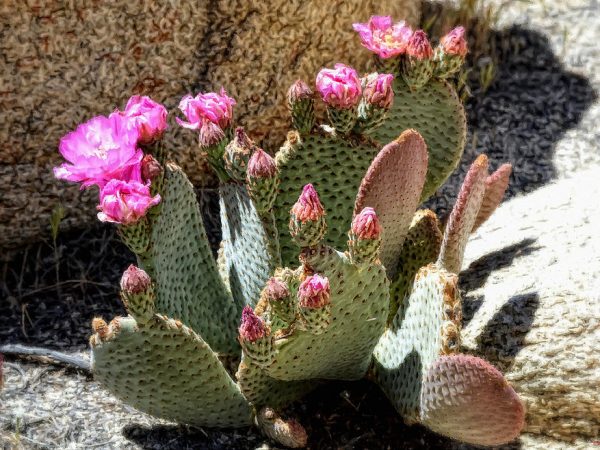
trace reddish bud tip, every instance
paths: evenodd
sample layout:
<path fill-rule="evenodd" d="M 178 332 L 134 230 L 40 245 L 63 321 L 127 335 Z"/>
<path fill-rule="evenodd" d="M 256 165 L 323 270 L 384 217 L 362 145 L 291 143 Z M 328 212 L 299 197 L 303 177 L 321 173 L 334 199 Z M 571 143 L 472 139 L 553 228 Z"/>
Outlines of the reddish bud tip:
<path fill-rule="evenodd" d="M 353 233 L 361 239 L 376 239 L 380 237 L 382 229 L 376 213 L 374 209 L 370 207 L 365 207 L 353 220 L 351 229 Z"/>
<path fill-rule="evenodd" d="M 251 307 L 247 305 L 243 308 L 241 322 L 239 329 L 239 334 L 242 340 L 252 342 L 254 342 L 263 337 L 267 334 L 266 326 L 261 318 L 256 315 Z"/>
<path fill-rule="evenodd" d="M 143 178 L 147 181 L 151 181 L 160 175 L 162 171 L 162 167 L 158 161 L 151 155 L 147 153 L 142 160 L 141 167 L 141 171 Z"/>
<path fill-rule="evenodd" d="M 409 40 L 407 48 L 407 54 L 416 58 L 420 60 L 425 59 L 430 59 L 433 55 L 433 50 L 427 37 L 426 33 L 422 30 L 416 30 L 413 34 Z"/>
<path fill-rule="evenodd" d="M 225 136 L 224 132 L 221 127 L 217 124 L 207 120 L 203 122 L 199 132 L 199 142 L 202 147 L 210 147 L 217 144 L 223 140 Z"/>
<path fill-rule="evenodd" d="M 317 274 L 315 274 L 306 278 L 300 285 L 298 292 L 299 303 L 301 307 L 308 308 L 320 308 L 326 305 L 330 302 L 330 287 L 328 278 Z"/>
<path fill-rule="evenodd" d="M 266 297 L 270 300 L 278 301 L 287 298 L 290 294 L 289 290 L 286 284 L 282 281 L 273 277 L 268 280 L 265 290 Z"/>
<path fill-rule="evenodd" d="M 305 185 L 301 194 L 298 200 L 293 206 L 291 211 L 294 215 L 296 219 L 302 222 L 311 221 L 315 221 L 324 216 L 324 210 L 317 193 L 312 184 Z"/>
<path fill-rule="evenodd" d="M 380 74 L 374 73 L 364 78 L 363 86 L 363 98 L 369 103 L 388 110 L 392 105 L 394 97 L 393 84 L 393 80 L 394 76 L 391 74 Z"/>
<path fill-rule="evenodd" d="M 291 104 L 305 99 L 309 99 L 313 97 L 314 93 L 310 88 L 304 81 L 300 79 L 293 83 L 288 92 L 288 100 Z"/>
<path fill-rule="evenodd" d="M 275 176 L 277 172 L 275 161 L 271 156 L 261 149 L 257 149 L 253 154 L 249 161 L 247 171 L 248 176 L 255 178 L 269 178 Z"/>
<path fill-rule="evenodd" d="M 145 271 L 139 268 L 134 265 L 130 265 L 124 273 L 121 279 L 120 286 L 122 291 L 128 294 L 138 294 L 147 290 L 151 285 L 151 278 Z"/>
<path fill-rule="evenodd" d="M 467 54 L 468 50 L 467 43 L 465 37 L 465 30 L 463 26 L 458 26 L 453 29 L 441 39 L 440 44 L 445 53 L 462 56 L 463 57 Z"/>

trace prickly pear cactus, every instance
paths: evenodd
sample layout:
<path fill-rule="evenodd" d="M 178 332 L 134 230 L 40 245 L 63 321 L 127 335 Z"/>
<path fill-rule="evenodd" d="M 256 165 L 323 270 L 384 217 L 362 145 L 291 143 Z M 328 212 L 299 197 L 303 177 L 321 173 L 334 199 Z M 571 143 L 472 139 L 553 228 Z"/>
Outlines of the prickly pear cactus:
<path fill-rule="evenodd" d="M 499 444 L 516 438 L 523 424 L 523 408 L 516 394 L 498 371 L 480 359 L 458 353 L 462 312 L 457 280 L 469 234 L 489 217 L 502 198 L 511 169 L 507 165 L 489 177 L 486 156 L 479 156 L 469 171 L 443 234 L 435 213 L 417 207 L 452 172 L 464 145 L 464 112 L 445 78 L 460 65 L 450 45 L 431 50 L 423 32 L 402 28 L 394 36 L 410 35 L 406 48 L 381 63 L 396 75 L 372 73 L 362 78 L 351 68 L 340 64 L 319 73 L 315 87 L 327 110 L 328 122 L 319 125 L 314 114 L 315 93 L 300 80 L 287 93 L 294 128 L 274 159 L 256 145 L 242 128 L 232 127 L 233 101 L 224 91 L 184 97 L 180 106 L 187 120 L 178 123 L 199 133 L 200 146 L 221 180 L 219 191 L 223 238 L 217 259 L 212 256 L 192 185 L 165 153 L 156 112 L 164 112 L 150 100 L 133 110 L 115 114 L 110 120 L 131 120 L 125 130 L 143 124 L 144 140 L 138 137 L 138 148 L 127 148 L 128 163 L 118 160 L 108 173 L 120 181 L 106 183 L 103 171 L 112 159 L 100 158 L 92 172 L 88 155 L 80 163 L 67 151 L 73 167 L 63 167 L 57 174 L 76 181 L 97 182 L 101 188 L 99 217 L 117 223 L 123 240 L 137 254 L 140 268 L 130 267 L 123 276 L 120 293 L 130 316 L 93 322 L 92 348 L 95 378 L 114 394 L 139 409 L 159 417 L 196 426 L 239 427 L 255 424 L 269 437 L 290 448 L 306 446 L 308 437 L 299 422 L 281 417 L 280 410 L 326 380 L 355 380 L 367 377 L 377 382 L 407 423 L 421 423 L 442 434 L 473 444 Z M 392 23 L 380 17 L 356 26 L 364 40 L 376 29 L 385 34 Z M 93 142 L 96 153 L 106 151 L 103 143 Z M 116 130 L 106 130 L 114 142 Z"/>

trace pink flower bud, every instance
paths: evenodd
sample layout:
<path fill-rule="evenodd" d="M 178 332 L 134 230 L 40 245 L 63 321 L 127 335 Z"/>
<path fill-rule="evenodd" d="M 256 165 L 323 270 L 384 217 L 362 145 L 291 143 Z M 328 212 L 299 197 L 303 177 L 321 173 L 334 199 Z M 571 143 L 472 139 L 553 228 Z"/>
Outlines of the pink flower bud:
<path fill-rule="evenodd" d="M 407 54 L 420 60 L 424 59 L 428 59 L 432 58 L 433 54 L 433 50 L 427 37 L 426 33 L 422 30 L 416 30 L 413 34 L 409 40 L 406 51 Z"/>
<path fill-rule="evenodd" d="M 391 16 L 372 16 L 367 23 L 357 23 L 353 24 L 354 30 L 358 32 L 363 46 L 375 53 L 382 58 L 390 58 L 404 53 L 413 30 L 402 21 L 393 25 Z"/>
<path fill-rule="evenodd" d="M 255 178 L 269 178 L 275 176 L 277 172 L 275 161 L 271 156 L 261 149 L 256 149 L 249 161 L 247 171 L 248 176 Z"/>
<path fill-rule="evenodd" d="M 308 308 L 320 308 L 326 305 L 330 302 L 330 287 L 328 278 L 316 274 L 306 278 L 299 287 L 298 293 L 299 303 L 301 307 Z"/>
<path fill-rule="evenodd" d="M 189 122 L 182 121 L 178 118 L 176 119 L 179 125 L 191 129 L 199 129 L 204 121 L 209 121 L 224 129 L 230 126 L 233 116 L 233 106 L 237 103 L 234 99 L 228 96 L 225 90 L 222 87 L 219 94 L 212 92 L 203 94 L 201 93 L 194 97 L 187 95 L 183 97 L 179 105 L 179 109 L 183 112 Z"/>
<path fill-rule="evenodd" d="M 316 221 L 324 216 L 324 210 L 317 193 L 312 184 L 305 185 L 301 194 L 297 202 L 292 207 L 291 212 L 295 217 L 296 219 L 303 223 L 309 221 Z"/>
<path fill-rule="evenodd" d="M 288 91 L 288 100 L 291 104 L 305 99 L 309 99 L 313 97 L 314 93 L 310 88 L 304 81 L 299 79 L 293 84 Z"/>
<path fill-rule="evenodd" d="M 373 208 L 369 207 L 365 207 L 353 220 L 351 228 L 353 233 L 361 239 L 377 239 L 380 237 L 382 229 L 378 218 Z"/>
<path fill-rule="evenodd" d="M 142 176 L 144 180 L 148 181 L 152 181 L 161 174 L 163 169 L 159 162 L 151 155 L 147 153 L 142 160 L 141 167 Z"/>
<path fill-rule="evenodd" d="M 316 86 L 321 95 L 324 102 L 330 106 L 341 109 L 349 109 L 357 105 L 360 99 L 361 91 L 360 81 L 357 73 L 354 69 L 343 64 L 337 63 L 334 69 L 322 69 L 317 76 L 316 81 Z"/>
<path fill-rule="evenodd" d="M 137 129 L 130 127 L 126 118 L 121 114 L 111 114 L 110 117 L 98 116 L 78 126 L 76 130 L 67 134 L 60 140 L 59 151 L 68 162 L 54 168 L 54 175 L 59 179 L 77 182 L 81 182 L 83 187 L 98 185 L 101 189 L 110 180 L 115 179 L 141 182 L 141 160 L 144 154 L 137 148 L 138 134 Z"/>
<path fill-rule="evenodd" d="M 465 30 L 463 26 L 458 26 L 453 29 L 441 39 L 440 44 L 445 53 L 453 55 L 458 55 L 462 57 L 466 55 L 468 51 L 467 44 L 465 37 Z"/>
<path fill-rule="evenodd" d="M 137 129 L 139 136 L 139 143 L 144 144 L 148 144 L 161 138 L 167 127 L 167 111 L 165 107 L 146 96 L 135 95 L 130 98 L 122 114 L 129 120 L 130 125 Z"/>
<path fill-rule="evenodd" d="M 254 342 L 268 334 L 263 320 L 255 314 L 252 308 L 248 304 L 243 308 L 241 322 L 239 329 L 239 334 L 242 340 L 252 342 Z"/>
<path fill-rule="evenodd" d="M 364 78 L 363 96 L 368 103 L 386 109 L 391 108 L 394 97 L 394 93 L 392 85 L 394 76 L 391 74 L 380 74 L 374 73 Z"/>
<path fill-rule="evenodd" d="M 159 195 L 152 197 L 150 193 L 149 186 L 138 182 L 126 182 L 119 180 L 110 180 L 102 190 L 100 196 L 100 205 L 96 208 L 99 210 L 98 219 L 104 222 L 108 222 L 119 223 L 125 225 L 133 224 L 146 214 L 147 210 L 151 207 L 158 204 L 161 199 Z"/>
<path fill-rule="evenodd" d="M 145 271 L 132 264 L 126 270 L 123 274 L 120 283 L 121 290 L 128 294 L 140 294 L 147 290 L 151 285 L 151 278 Z"/>
<path fill-rule="evenodd" d="M 276 278 L 272 277 L 267 282 L 265 289 L 265 296 L 270 300 L 281 300 L 289 297 L 290 293 L 288 288 L 286 284 L 282 281 Z"/>
<path fill-rule="evenodd" d="M 221 127 L 217 124 L 209 121 L 204 121 L 200 127 L 199 138 L 199 143 L 201 147 L 210 147 L 219 143 L 225 138 L 225 134 Z"/>

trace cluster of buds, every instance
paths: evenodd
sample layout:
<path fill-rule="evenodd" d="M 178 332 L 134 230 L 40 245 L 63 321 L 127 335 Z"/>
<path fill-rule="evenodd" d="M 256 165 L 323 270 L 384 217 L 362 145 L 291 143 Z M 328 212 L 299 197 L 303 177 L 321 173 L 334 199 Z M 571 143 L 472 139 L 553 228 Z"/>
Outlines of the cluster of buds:
<path fill-rule="evenodd" d="M 276 198 L 279 185 L 279 179 L 278 170 L 275 161 L 271 156 L 261 149 L 257 148 L 249 159 L 246 175 L 248 188 L 258 212 L 261 213 L 271 210 Z"/>
<path fill-rule="evenodd" d="M 314 104 L 314 93 L 306 83 L 301 80 L 297 80 L 290 88 L 287 95 L 288 105 L 291 114 L 293 127 L 302 134 L 310 133 L 315 123 Z"/>
<path fill-rule="evenodd" d="M 369 207 L 365 207 L 359 214 L 354 217 L 349 234 L 349 240 L 348 244 L 351 261 L 355 264 L 360 265 L 370 263 L 378 259 L 381 242 L 381 238 L 382 228 L 378 218 L 373 208 Z"/>
<path fill-rule="evenodd" d="M 290 214 L 290 220 L 289 225 L 290 233 L 294 241 L 302 248 L 315 246 L 320 242 L 325 234 L 327 227 L 325 219 L 325 212 L 317 193 L 312 184 L 305 185 L 299 198 L 292 208 Z"/>
<path fill-rule="evenodd" d="M 270 329 L 261 317 L 257 316 L 252 308 L 248 305 L 243 308 L 241 321 L 239 329 L 239 341 L 246 355 L 257 365 L 264 368 L 270 365 L 274 361 L 275 352 L 272 335 Z"/>
<path fill-rule="evenodd" d="M 135 318 L 138 323 L 147 323 L 154 315 L 155 292 L 153 284 L 149 275 L 143 270 L 131 264 L 123 274 L 120 283 L 120 292 L 121 298 L 128 312 Z"/>
<path fill-rule="evenodd" d="M 298 291 L 298 307 L 301 318 L 302 317 L 305 328 L 313 334 L 320 334 L 326 330 L 332 320 L 331 303 L 330 299 L 331 293 L 329 279 L 318 274 L 314 274 L 306 278 L 300 285 Z"/>

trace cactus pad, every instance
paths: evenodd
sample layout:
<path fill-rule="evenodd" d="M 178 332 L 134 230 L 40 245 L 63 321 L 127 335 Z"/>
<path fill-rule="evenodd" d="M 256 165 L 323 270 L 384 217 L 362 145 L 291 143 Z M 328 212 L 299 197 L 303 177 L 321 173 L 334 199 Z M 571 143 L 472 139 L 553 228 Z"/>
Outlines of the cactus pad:
<path fill-rule="evenodd" d="M 485 191 L 483 199 L 472 230 L 473 232 L 490 217 L 501 202 L 507 189 L 512 171 L 512 164 L 506 163 L 501 166 L 493 173 L 486 178 L 485 185 Z"/>

